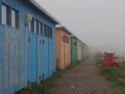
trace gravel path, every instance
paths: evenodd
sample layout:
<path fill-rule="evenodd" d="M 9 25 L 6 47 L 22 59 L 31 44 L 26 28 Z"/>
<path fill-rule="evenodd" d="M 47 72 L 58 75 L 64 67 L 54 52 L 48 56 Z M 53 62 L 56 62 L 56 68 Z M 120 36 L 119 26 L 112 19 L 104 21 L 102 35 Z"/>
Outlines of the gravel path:
<path fill-rule="evenodd" d="M 65 75 L 64 77 L 59 80 L 59 83 L 58 81 L 59 86 L 53 90 L 52 94 L 121 94 L 123 93 L 119 93 L 110 86 L 107 81 L 102 78 L 104 77 L 101 77 L 98 73 L 98 72 L 94 63 L 94 59 L 90 58 L 88 59 L 84 62 L 80 64 L 74 68 L 66 74 Z"/>

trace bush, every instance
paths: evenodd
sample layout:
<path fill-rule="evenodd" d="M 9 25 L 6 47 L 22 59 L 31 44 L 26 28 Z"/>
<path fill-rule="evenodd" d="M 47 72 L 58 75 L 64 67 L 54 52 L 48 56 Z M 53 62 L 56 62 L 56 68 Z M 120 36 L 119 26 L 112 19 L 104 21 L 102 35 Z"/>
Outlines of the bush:
<path fill-rule="evenodd" d="M 109 75 L 113 77 L 120 77 L 121 73 L 121 71 L 114 67 L 105 67 L 101 69 L 101 74 L 105 76 L 105 75 Z"/>

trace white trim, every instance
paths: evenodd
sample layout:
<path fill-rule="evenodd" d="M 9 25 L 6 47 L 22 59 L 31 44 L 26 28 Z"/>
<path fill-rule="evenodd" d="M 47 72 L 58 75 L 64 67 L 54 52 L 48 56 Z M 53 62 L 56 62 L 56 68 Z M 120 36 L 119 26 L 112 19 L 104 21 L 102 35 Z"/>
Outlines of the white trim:
<path fill-rule="evenodd" d="M 12 18 L 12 27 L 15 28 L 16 28 L 16 11 L 12 9 L 11 12 L 12 16 L 11 20 Z"/>
<path fill-rule="evenodd" d="M 60 22 L 54 17 L 49 13 L 42 7 L 35 1 L 33 0 L 29 0 L 31 3 L 43 12 L 48 16 L 54 21 L 58 24 L 60 24 Z"/>

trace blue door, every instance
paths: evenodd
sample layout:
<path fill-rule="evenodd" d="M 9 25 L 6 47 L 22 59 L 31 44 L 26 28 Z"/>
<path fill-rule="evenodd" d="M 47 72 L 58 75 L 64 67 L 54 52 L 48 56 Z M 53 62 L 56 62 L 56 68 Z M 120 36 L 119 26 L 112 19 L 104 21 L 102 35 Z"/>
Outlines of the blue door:
<path fill-rule="evenodd" d="M 19 33 L 21 33 L 20 36 L 20 60 L 19 69 L 20 73 L 19 77 L 20 81 L 20 89 L 21 89 L 27 86 L 28 82 L 27 84 L 28 79 L 27 74 L 28 76 L 27 72 L 28 72 L 27 68 L 29 67 L 27 67 L 28 63 L 27 65 L 28 61 L 27 63 L 28 59 L 28 53 L 27 49 L 29 45 L 27 44 L 29 44 L 27 40 L 28 34 L 30 32 L 23 30 Z"/>
<path fill-rule="evenodd" d="M 20 52 L 19 54 L 20 49 L 19 44 L 20 46 L 20 39 L 19 35 L 20 35 L 19 31 L 15 31 L 15 30 L 10 28 L 6 28 L 4 32 L 5 33 L 3 37 L 2 50 L 2 75 L 3 79 L 2 77 L 3 85 L 2 83 L 3 87 L 3 93 L 6 94 L 11 94 L 18 90 L 19 90 L 20 83 L 19 82 L 19 68 Z"/>
<path fill-rule="evenodd" d="M 10 87 L 9 88 L 11 89 L 11 93 L 15 92 L 15 91 L 19 90 L 20 82 L 19 84 L 20 76 L 19 78 L 19 73 L 20 69 L 19 71 L 20 67 L 19 68 L 20 60 L 20 51 L 19 53 L 20 49 L 20 35 L 19 31 L 15 31 L 15 29 L 12 30 L 8 32 L 9 34 L 8 38 L 10 39 L 7 39 L 11 41 L 6 44 L 9 44 L 9 54 L 8 58 L 9 60 L 9 64 L 5 66 L 9 66 L 9 70 L 8 68 L 5 69 L 8 69 L 9 73 L 9 81 Z M 6 35 L 5 37 L 7 37 Z"/>
<path fill-rule="evenodd" d="M 44 77 L 45 79 L 49 77 L 49 49 L 48 51 L 49 47 L 49 39 L 46 37 L 44 37 Z"/>
<path fill-rule="evenodd" d="M 10 87 L 11 89 L 10 84 L 10 72 L 11 74 L 10 69 L 10 42 L 6 41 L 9 40 L 9 36 L 7 35 L 9 35 L 6 31 L 6 33 L 5 35 L 4 33 L 3 40 L 4 41 L 3 44 L 2 55 L 2 60 L 3 58 L 2 63 L 2 74 L 3 78 L 2 76 L 3 85 L 2 83 L 3 87 L 3 94 L 9 94 L 11 91 Z M 6 57 L 3 57 L 4 56 L 6 55 Z M 5 31 L 3 32 L 5 33 Z M 9 54 L 6 54 L 7 53 Z"/>
<path fill-rule="evenodd" d="M 54 43 L 54 32 L 52 32 L 52 34 L 49 39 L 49 76 L 50 76 L 54 73 L 55 69 L 55 50 L 54 46 L 55 48 Z"/>
<path fill-rule="evenodd" d="M 52 69 L 53 65 L 52 67 L 53 60 L 52 49 L 52 39 L 49 38 L 49 42 L 48 45 L 49 43 L 48 52 L 49 50 L 48 57 L 49 55 L 48 60 L 49 60 L 48 63 L 49 72 L 48 76 L 50 77 L 52 74 Z"/>
<path fill-rule="evenodd" d="M 43 54 L 44 44 L 42 38 L 42 36 L 37 36 L 37 79 L 39 84 L 42 79 L 43 81 L 44 69 L 44 52 Z"/>
<path fill-rule="evenodd" d="M 37 45 L 37 40 L 36 42 L 37 38 L 36 35 L 30 32 L 29 31 L 28 44 L 28 81 L 29 83 L 36 82 L 37 82 L 37 46 L 36 43 Z"/>
<path fill-rule="evenodd" d="M 3 88 L 3 80 L 2 67 L 3 69 L 2 64 L 2 52 L 3 44 L 3 40 L 4 32 L 1 32 L 1 29 L 0 31 L 0 94 L 2 94 Z"/>

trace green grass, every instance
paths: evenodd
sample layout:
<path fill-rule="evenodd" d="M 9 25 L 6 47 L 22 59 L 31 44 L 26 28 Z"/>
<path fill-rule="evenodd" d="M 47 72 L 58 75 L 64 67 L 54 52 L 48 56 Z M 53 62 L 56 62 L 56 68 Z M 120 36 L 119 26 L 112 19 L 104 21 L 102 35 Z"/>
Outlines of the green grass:
<path fill-rule="evenodd" d="M 66 75 L 66 73 L 80 63 L 75 63 L 77 64 L 72 64 L 68 67 L 66 68 L 68 69 L 61 70 L 54 73 L 53 76 L 43 81 L 42 80 L 40 84 L 32 84 L 31 87 L 29 87 L 20 91 L 14 94 L 51 94 L 51 92 L 50 92 L 52 88 L 54 88 L 58 86 L 58 80 L 62 77 L 63 77 L 65 73 Z"/>
<path fill-rule="evenodd" d="M 102 76 L 112 84 L 113 86 L 118 87 L 122 89 L 124 89 L 125 87 L 125 82 L 122 80 L 120 79 L 125 79 L 125 63 L 124 62 L 121 64 L 122 68 L 122 70 L 120 70 L 115 67 L 104 67 L 100 66 L 100 62 L 99 59 L 96 59 L 96 61 L 97 67 L 99 71 L 101 76 Z"/>

